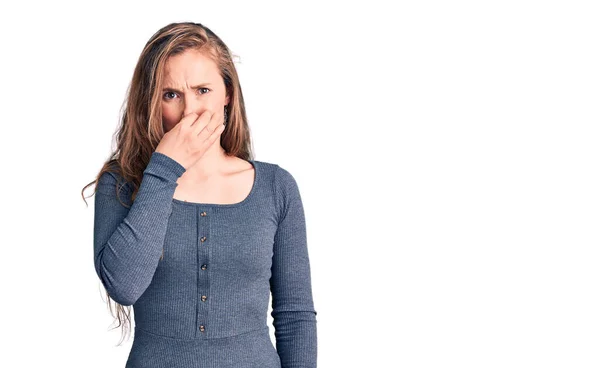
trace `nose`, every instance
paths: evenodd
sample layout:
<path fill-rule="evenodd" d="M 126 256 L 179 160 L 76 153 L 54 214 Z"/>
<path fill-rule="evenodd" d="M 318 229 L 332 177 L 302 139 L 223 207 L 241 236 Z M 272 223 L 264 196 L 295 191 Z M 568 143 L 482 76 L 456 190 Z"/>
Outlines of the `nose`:
<path fill-rule="evenodd" d="M 204 111 L 204 107 L 203 107 L 201 102 L 199 101 L 198 101 L 197 97 L 190 93 L 191 94 L 186 94 L 183 100 L 184 100 L 184 107 L 181 118 L 193 112 L 199 115 Z"/>

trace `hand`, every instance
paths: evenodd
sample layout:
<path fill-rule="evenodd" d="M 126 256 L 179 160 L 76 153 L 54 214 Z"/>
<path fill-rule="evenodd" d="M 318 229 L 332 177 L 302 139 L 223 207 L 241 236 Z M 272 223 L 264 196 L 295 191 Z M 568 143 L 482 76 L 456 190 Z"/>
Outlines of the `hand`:
<path fill-rule="evenodd" d="M 165 134 L 159 143 L 155 151 L 166 155 L 184 166 L 186 170 L 195 164 L 204 154 L 213 143 L 219 138 L 225 127 L 223 123 L 224 119 L 223 111 L 214 113 L 208 110 L 199 116 L 195 113 L 191 113 L 182 118 L 178 124 Z"/>

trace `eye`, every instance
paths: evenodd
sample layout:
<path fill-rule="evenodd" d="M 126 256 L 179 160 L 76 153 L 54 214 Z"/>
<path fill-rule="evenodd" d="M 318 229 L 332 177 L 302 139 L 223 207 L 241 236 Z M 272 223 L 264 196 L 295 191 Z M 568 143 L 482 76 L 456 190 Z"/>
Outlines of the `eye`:
<path fill-rule="evenodd" d="M 169 92 L 165 92 L 163 95 L 163 99 L 164 98 L 167 100 L 171 99 L 167 97 L 167 95 L 172 94 L 174 94 L 174 92 L 168 91 Z"/>
<path fill-rule="evenodd" d="M 171 91 L 168 91 L 163 94 L 163 98 L 166 100 L 170 100 L 171 98 L 167 96 L 173 95 L 176 95 L 176 93 Z M 202 94 L 209 93 L 207 92 L 211 90 L 210 89 L 205 87 L 200 87 L 202 88 L 198 88 L 198 90 L 206 90 L 206 92 L 204 93 L 200 93 Z"/>

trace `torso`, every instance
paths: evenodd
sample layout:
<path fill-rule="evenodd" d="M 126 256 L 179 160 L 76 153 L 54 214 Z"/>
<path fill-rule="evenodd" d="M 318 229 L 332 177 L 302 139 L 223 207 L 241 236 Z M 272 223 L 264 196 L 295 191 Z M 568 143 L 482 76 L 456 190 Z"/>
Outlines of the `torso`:
<path fill-rule="evenodd" d="M 223 170 L 226 174 L 216 175 L 210 178 L 205 181 L 191 180 L 186 177 L 184 173 L 177 181 L 178 185 L 175 190 L 173 198 L 183 201 L 199 203 L 224 204 L 231 204 L 238 203 L 244 200 L 250 193 L 254 184 L 255 170 L 251 163 L 234 156 L 228 163 L 227 169 Z"/>

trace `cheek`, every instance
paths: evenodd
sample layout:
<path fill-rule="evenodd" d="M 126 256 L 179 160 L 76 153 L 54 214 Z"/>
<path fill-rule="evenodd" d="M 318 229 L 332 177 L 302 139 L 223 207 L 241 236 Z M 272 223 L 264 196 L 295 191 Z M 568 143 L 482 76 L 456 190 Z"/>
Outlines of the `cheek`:
<path fill-rule="evenodd" d="M 164 116 L 166 117 L 173 116 L 175 110 L 171 104 L 162 103 L 161 105 L 163 117 Z"/>
<path fill-rule="evenodd" d="M 162 118 L 163 128 L 165 132 L 170 130 L 176 125 L 178 121 L 177 117 L 177 113 L 172 107 L 166 106 L 164 103 L 162 106 Z"/>
<path fill-rule="evenodd" d="M 181 113 L 178 110 L 178 109 L 173 106 L 167 104 L 163 104 L 162 107 L 162 113 L 163 121 L 168 124 L 176 123 L 177 120 Z"/>

